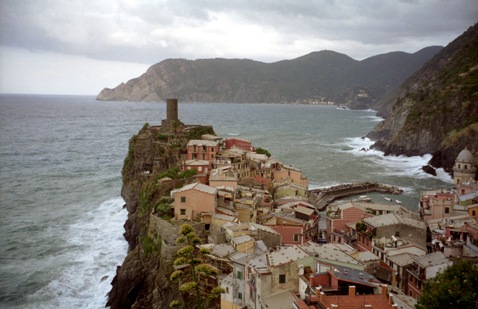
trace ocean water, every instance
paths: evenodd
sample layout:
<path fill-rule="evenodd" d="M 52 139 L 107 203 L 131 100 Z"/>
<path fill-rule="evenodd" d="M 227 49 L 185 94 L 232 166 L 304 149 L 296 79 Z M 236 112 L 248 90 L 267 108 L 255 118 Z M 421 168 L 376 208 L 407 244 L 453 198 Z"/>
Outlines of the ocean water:
<path fill-rule="evenodd" d="M 166 117 L 165 103 L 129 102 L 98 102 L 91 96 L 0 95 L 0 308 L 103 308 L 117 266 L 121 264 L 127 252 L 127 244 L 122 235 L 127 214 L 120 196 L 122 164 L 127 151 L 129 137 L 138 132 L 145 123 L 158 125 Z M 382 153 L 374 150 L 360 151 L 369 148 L 372 142 L 364 137 L 380 120 L 373 111 L 338 110 L 329 106 L 289 105 L 273 104 L 179 103 L 179 117 L 184 124 L 212 124 L 218 136 L 225 137 L 234 136 L 251 140 L 255 146 L 269 150 L 276 159 L 301 169 L 308 178 L 312 188 L 361 181 L 375 181 L 400 187 L 405 193 L 398 197 L 407 208 L 416 209 L 420 190 L 451 187 L 451 178 L 443 172 L 439 172 L 439 177 L 430 176 L 419 169 L 432 157 L 384 157 Z M 383 195 L 370 193 L 374 201 L 384 203 Z"/>

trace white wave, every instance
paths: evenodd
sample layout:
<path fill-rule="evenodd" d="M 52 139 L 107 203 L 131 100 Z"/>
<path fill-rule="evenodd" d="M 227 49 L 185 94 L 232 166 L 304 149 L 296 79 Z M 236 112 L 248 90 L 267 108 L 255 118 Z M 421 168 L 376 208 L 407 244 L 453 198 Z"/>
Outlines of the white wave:
<path fill-rule="evenodd" d="M 64 257 L 64 268 L 61 272 L 60 276 L 32 295 L 36 308 L 104 308 L 107 300 L 106 294 L 111 290 L 111 282 L 115 275 L 117 266 L 121 264 L 127 254 L 127 243 L 123 236 L 124 229 L 123 225 L 127 217 L 127 212 L 123 207 L 124 202 L 122 198 L 118 197 L 107 200 L 100 204 L 98 208 L 86 213 L 85 217 L 70 226 L 67 232 L 69 251 Z"/>
<path fill-rule="evenodd" d="M 410 157 L 402 155 L 398 156 L 385 156 L 383 152 L 375 149 L 370 148 L 374 142 L 368 138 L 357 137 L 353 138 L 347 138 L 343 144 L 344 145 L 348 145 L 351 149 L 343 151 L 351 153 L 356 156 L 366 157 L 367 158 L 376 164 L 383 166 L 386 170 L 382 173 L 388 175 L 392 174 L 398 176 L 405 176 L 423 179 L 426 178 L 433 178 L 435 177 L 423 171 L 422 167 L 428 164 L 432 157 L 432 154 L 426 154 L 422 156 L 410 156 Z M 443 181 L 448 182 L 452 181 L 451 177 L 440 168 L 437 172 L 438 178 Z"/>
<path fill-rule="evenodd" d="M 373 115 L 369 115 L 367 116 L 363 116 L 359 118 L 365 119 L 369 119 L 374 122 L 379 122 L 383 120 L 384 119 L 378 116 Z"/>

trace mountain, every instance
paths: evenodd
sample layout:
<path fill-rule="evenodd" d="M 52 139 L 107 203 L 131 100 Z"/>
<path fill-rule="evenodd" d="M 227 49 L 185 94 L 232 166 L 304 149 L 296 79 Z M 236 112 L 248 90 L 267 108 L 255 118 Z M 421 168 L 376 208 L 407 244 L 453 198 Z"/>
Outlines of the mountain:
<path fill-rule="evenodd" d="M 334 101 L 341 104 L 347 103 L 351 108 L 374 108 L 382 106 L 382 100 L 393 96 L 402 82 L 420 67 L 442 48 L 435 46 L 426 48 L 413 54 L 395 52 L 371 57 L 361 61 L 355 60 L 346 55 L 327 50 L 311 53 L 292 60 L 285 60 L 272 63 L 267 63 L 244 59 L 202 59 L 198 60 L 168 59 L 151 66 L 144 74 L 112 89 L 104 88 L 97 97 L 97 100 L 114 101 L 126 100 L 133 101 L 163 101 L 169 97 L 179 98 L 183 101 L 196 102 L 227 102 L 242 103 L 246 102 L 305 103 L 315 101 Z"/>
<path fill-rule="evenodd" d="M 367 136 L 377 141 L 373 147 L 383 150 L 385 154 L 406 155 L 422 155 L 428 153 L 434 154 L 429 164 L 435 167 L 443 167 L 446 171 L 451 172 L 454 161 L 459 152 L 466 147 L 476 156 L 478 152 L 478 23 L 453 41 L 437 54 L 418 71 L 408 78 L 400 88 L 393 101 L 393 105 L 389 117 L 377 125 Z"/>

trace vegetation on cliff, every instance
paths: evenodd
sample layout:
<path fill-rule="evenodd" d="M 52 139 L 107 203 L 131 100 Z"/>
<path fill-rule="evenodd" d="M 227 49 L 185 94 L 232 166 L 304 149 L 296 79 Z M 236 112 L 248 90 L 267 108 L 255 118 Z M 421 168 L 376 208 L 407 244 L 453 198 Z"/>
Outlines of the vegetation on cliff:
<path fill-rule="evenodd" d="M 183 224 L 180 229 L 178 238 L 176 239 L 176 243 L 184 246 L 177 250 L 177 257 L 173 264 L 177 267 L 182 267 L 182 269 L 178 269 L 173 272 L 170 277 L 171 281 L 177 281 L 183 279 L 179 287 L 179 291 L 185 293 L 194 298 L 197 309 L 210 306 L 212 301 L 218 300 L 220 293 L 224 292 L 222 288 L 218 287 L 213 288 L 211 292 L 205 290 L 200 288 L 200 282 L 208 277 L 218 275 L 218 270 L 210 265 L 203 262 L 203 255 L 211 253 L 209 249 L 197 247 L 202 243 L 200 239 L 193 228 L 188 224 Z M 170 303 L 170 307 L 177 307 L 181 306 L 181 301 L 174 300 Z"/>
<path fill-rule="evenodd" d="M 396 96 L 390 116 L 367 135 L 371 138 L 378 140 L 374 146 L 388 154 L 422 155 L 426 153 L 432 153 L 433 157 L 430 163 L 435 167 L 442 167 L 450 173 L 457 155 L 466 145 L 476 156 L 478 149 L 478 24 L 472 27 L 442 50 L 404 83 Z"/>
<path fill-rule="evenodd" d="M 171 59 L 165 60 L 152 66 L 142 75 L 112 89 L 106 88 L 98 95 L 97 100 L 162 101 L 169 97 L 179 97 L 182 101 L 199 102 L 263 102 L 286 103 L 296 102 L 309 103 L 322 100 L 333 101 L 343 104 L 347 103 L 351 108 L 378 108 L 382 99 L 386 99 L 394 94 L 402 82 L 439 51 L 442 47 L 427 47 L 413 54 L 395 52 L 374 56 L 361 61 L 355 60 L 345 55 L 330 51 L 314 52 L 292 60 L 286 60 L 273 63 L 266 63 L 243 59 L 203 59 L 199 60 Z"/>

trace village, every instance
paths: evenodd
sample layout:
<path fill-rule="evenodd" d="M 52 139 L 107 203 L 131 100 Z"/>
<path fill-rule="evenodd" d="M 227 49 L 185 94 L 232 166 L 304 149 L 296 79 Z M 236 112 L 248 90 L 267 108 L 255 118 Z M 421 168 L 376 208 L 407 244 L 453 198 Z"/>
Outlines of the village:
<path fill-rule="evenodd" d="M 384 203 L 373 203 L 362 195 L 359 187 L 376 188 L 378 192 L 400 193 L 400 189 L 373 183 L 345 184 L 340 187 L 310 191 L 308 181 L 301 171 L 270 157 L 268 152 L 254 146 L 250 141 L 239 138 L 223 138 L 205 133 L 201 138 L 189 140 L 181 161 L 181 171 L 195 171 L 195 181 L 171 191 L 171 221 L 176 223 L 201 222 L 204 229 L 204 240 L 202 246 L 211 250 L 206 262 L 218 270 L 218 275 L 203 282 L 205 290 L 219 285 L 225 292 L 221 294 L 220 308 L 352 308 L 413 308 L 424 287 L 424 283 L 452 264 L 454 259 L 463 257 L 478 262 L 478 182 L 474 179 L 476 171 L 475 159 L 468 149 L 463 149 L 456 158 L 453 176 L 454 183 L 450 187 L 421 192 L 418 205 L 404 205 L 400 203 L 387 203 L 389 198 L 384 199 Z M 167 99 L 167 119 L 163 120 L 161 126 L 176 131 L 180 126 L 177 99 Z M 341 190 L 343 195 L 357 194 L 357 199 L 340 200 Z M 160 214 L 151 213 L 152 221 L 159 220 Z M 154 224 L 150 223 L 150 234 L 155 233 Z M 169 178 L 165 177 L 158 182 L 168 182 Z"/>

